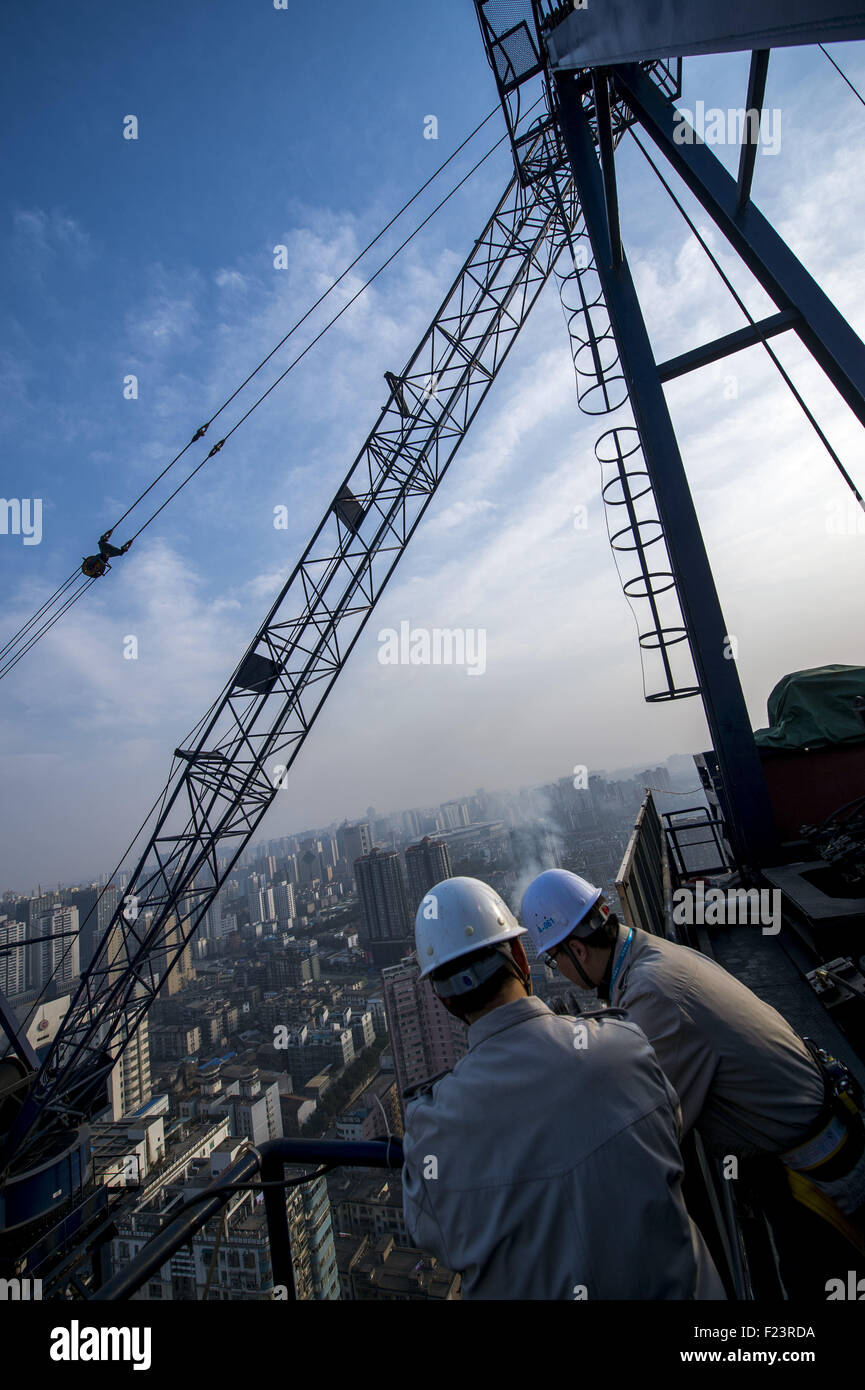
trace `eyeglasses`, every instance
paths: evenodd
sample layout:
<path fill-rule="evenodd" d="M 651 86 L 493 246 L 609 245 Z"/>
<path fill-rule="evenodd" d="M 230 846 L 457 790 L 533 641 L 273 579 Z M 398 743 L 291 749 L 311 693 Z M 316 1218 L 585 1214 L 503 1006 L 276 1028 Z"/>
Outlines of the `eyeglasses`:
<path fill-rule="evenodd" d="M 557 957 L 564 949 L 566 942 L 550 949 L 545 955 L 544 960 L 546 965 L 551 969 L 557 969 Z"/>

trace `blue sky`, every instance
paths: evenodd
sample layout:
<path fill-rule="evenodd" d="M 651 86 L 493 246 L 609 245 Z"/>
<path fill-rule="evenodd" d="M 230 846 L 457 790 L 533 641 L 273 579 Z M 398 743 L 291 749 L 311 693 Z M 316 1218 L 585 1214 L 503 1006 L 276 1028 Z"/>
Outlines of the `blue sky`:
<path fill-rule="evenodd" d="M 4 640 L 94 547 L 96 539 L 379 228 L 497 103 L 469 1 L 311 5 L 187 0 L 183 3 L 3 7 L 0 119 L 6 156 L 1 218 L 0 398 L 6 427 L 2 495 L 43 498 L 43 537 L 37 547 L 0 535 Z M 579 415 L 560 304 L 548 286 L 263 829 L 273 835 L 365 811 L 423 804 L 475 788 L 535 783 L 585 763 L 593 770 L 623 767 L 706 746 L 699 703 L 646 707 L 635 634 L 608 546 L 592 447 L 602 424 Z M 377 416 L 387 392 L 382 373 L 403 367 L 511 173 L 502 146 L 134 547 L 0 687 L 3 787 L 1 889 L 93 874 L 111 867 L 166 778 L 170 754 L 220 689 Z M 765 724 L 765 698 L 785 672 L 829 661 L 865 661 L 865 641 L 852 604 L 863 583 L 865 535 L 829 535 L 825 507 L 846 497 L 834 469 L 758 348 L 668 388 L 755 727 Z M 782 150 L 759 160 L 754 196 L 860 333 L 865 333 L 865 258 L 863 254 L 865 111 L 817 49 L 774 52 L 766 102 L 782 111 Z M 618 156 L 626 242 L 659 359 L 739 325 L 738 313 L 632 147 Z M 487 673 L 476 681 L 458 669 L 381 666 L 376 632 L 402 622 L 486 630 Z M 861 433 L 795 340 L 775 344 L 862 488 Z M 500 114 L 351 276 L 349 294 L 504 130 Z M 745 98 L 746 56 L 689 61 L 682 104 L 740 105 Z M 710 237 L 755 314 L 771 308 L 712 230 Z M 863 44 L 832 48 L 852 79 L 865 87 Z M 139 400 L 122 399 L 125 374 L 139 376 Z M 274 531 L 273 506 L 289 507 L 289 531 Z M 121 138 L 125 115 L 139 117 L 138 141 Z M 273 245 L 289 247 L 289 269 L 274 270 Z M 122 659 L 126 635 L 139 637 L 139 660 Z M 574 533 L 575 506 L 588 507 L 588 530 Z M 437 116 L 439 140 L 423 139 L 424 117 Z M 737 151 L 717 151 L 732 169 Z"/>

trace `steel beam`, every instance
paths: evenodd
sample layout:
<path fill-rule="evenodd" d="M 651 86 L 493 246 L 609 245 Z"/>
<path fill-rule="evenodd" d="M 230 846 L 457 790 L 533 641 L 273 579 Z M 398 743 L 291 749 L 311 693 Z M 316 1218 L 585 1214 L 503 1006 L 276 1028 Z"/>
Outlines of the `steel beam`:
<path fill-rule="evenodd" d="M 583 8 L 575 11 L 548 33 L 547 46 L 553 69 L 561 71 L 663 58 L 854 40 L 865 37 L 865 8 L 860 0 L 726 0 L 722 6 L 715 0 L 655 0 L 593 0 Z"/>
<path fill-rule="evenodd" d="M 0 990 L 0 1027 L 5 1033 L 15 1053 L 28 1069 L 39 1070 L 40 1060 L 34 1048 L 27 1037 L 26 1030 L 19 1019 L 16 1011 L 4 993 Z M 28 943 L 16 943 L 21 946 Z"/>
<path fill-rule="evenodd" d="M 615 155 L 612 128 L 612 118 L 608 74 L 604 71 L 595 71 L 592 76 L 598 135 L 598 145 L 604 182 L 609 237 L 614 267 L 621 263 L 623 252 L 621 237 L 615 166 Z"/>
<path fill-rule="evenodd" d="M 794 310 L 785 310 L 739 329 L 660 364 L 658 370 L 661 381 L 665 382 L 764 341 L 794 327 L 799 319 Z"/>
<path fill-rule="evenodd" d="M 758 144 L 758 137 L 764 100 L 770 52 L 767 48 L 752 53 L 743 127 L 743 133 L 737 183 L 737 208 L 741 209 L 750 198 Z M 757 112 L 757 129 L 751 132 L 749 118 L 752 111 Z"/>
<path fill-rule="evenodd" d="M 71 1113 L 86 1115 L 96 1091 L 130 1041 L 246 845 L 277 796 L 326 699 L 361 634 L 580 218 L 569 178 L 564 180 L 564 203 L 553 204 L 547 186 L 525 189 L 513 178 L 403 372 L 393 374 L 400 390 L 392 393 L 303 554 L 279 592 L 231 678 L 197 730 L 195 747 L 181 750 L 125 893 L 138 901 L 135 921 L 116 908 L 56 1035 L 0 1149 L 0 1169 L 26 1169 L 29 1151 L 50 1129 L 69 1126 Z M 529 154 L 543 152 L 542 133 Z"/>
<path fill-rule="evenodd" d="M 777 851 L 777 834 L 764 777 L 735 663 L 727 657 L 728 634 L 679 448 L 626 256 L 615 268 L 609 238 L 603 180 L 588 120 L 572 78 L 566 74 L 557 79 L 562 130 L 630 396 L 630 400 L 664 534 L 713 744 L 716 750 L 731 810 L 731 838 L 741 863 L 750 867 L 772 862 Z"/>
<path fill-rule="evenodd" d="M 780 309 L 794 309 L 799 317 L 792 326 L 860 421 L 865 425 L 865 345 L 769 222 L 750 201 L 739 209 L 737 180 L 731 176 L 711 149 L 699 140 L 669 100 L 659 93 L 655 84 L 635 65 L 616 68 L 612 79 L 619 92 L 660 149 Z"/>

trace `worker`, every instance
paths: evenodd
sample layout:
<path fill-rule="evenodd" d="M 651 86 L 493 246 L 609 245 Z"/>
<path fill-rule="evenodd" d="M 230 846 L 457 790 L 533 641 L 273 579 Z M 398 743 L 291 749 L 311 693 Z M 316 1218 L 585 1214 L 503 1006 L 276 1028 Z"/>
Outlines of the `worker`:
<path fill-rule="evenodd" d="M 404 1215 L 412 1242 L 461 1275 L 463 1299 L 551 1300 L 616 1299 L 674 1300 L 724 1298 L 724 1290 L 702 1238 L 687 1214 L 681 1192 L 683 1168 L 677 1140 L 677 1101 L 643 1035 L 636 1026 L 613 1016 L 579 1020 L 556 1015 L 534 995 L 520 925 L 498 894 L 477 879 L 458 877 L 442 881 L 423 898 L 414 927 L 421 972 L 450 1013 L 468 1024 L 467 1052 L 448 1073 L 407 1091 L 404 1142 Z"/>
<path fill-rule="evenodd" d="M 87 577 L 94 578 L 102 577 L 111 567 L 108 560 L 126 553 L 132 544 L 132 540 L 128 541 L 121 547 L 115 547 L 108 542 L 113 532 L 112 527 L 99 538 L 99 554 L 90 556 L 84 558 L 81 567 L 82 571 Z"/>
<path fill-rule="evenodd" d="M 529 885 L 522 900 L 521 917 L 538 951 L 571 982 L 597 990 L 600 998 L 624 1010 L 648 1038 L 681 1103 L 684 1134 L 696 1126 L 707 1148 L 720 1158 L 736 1157 L 732 1169 L 756 1192 L 773 1228 L 783 1281 L 790 1296 L 820 1294 L 837 1261 L 865 1248 L 865 1129 L 856 1106 L 856 1082 L 830 1077 L 817 1049 L 806 1045 L 784 1018 L 720 965 L 699 952 L 637 928 L 626 928 L 610 910 L 601 891 L 573 872 L 557 869 L 544 872 Z"/>

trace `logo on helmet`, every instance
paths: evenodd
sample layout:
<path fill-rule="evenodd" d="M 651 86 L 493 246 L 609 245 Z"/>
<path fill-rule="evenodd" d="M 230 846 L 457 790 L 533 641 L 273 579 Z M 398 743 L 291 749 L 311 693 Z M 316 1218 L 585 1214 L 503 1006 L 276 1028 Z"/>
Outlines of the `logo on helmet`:
<path fill-rule="evenodd" d="M 538 929 L 539 934 L 544 931 L 553 927 L 555 921 L 550 917 L 546 917 Z"/>

